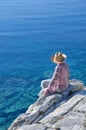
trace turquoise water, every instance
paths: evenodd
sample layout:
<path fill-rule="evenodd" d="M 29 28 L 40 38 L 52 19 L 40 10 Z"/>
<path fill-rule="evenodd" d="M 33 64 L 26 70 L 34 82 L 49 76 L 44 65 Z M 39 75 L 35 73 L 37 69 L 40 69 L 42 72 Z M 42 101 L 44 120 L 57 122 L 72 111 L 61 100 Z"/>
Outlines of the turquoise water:
<path fill-rule="evenodd" d="M 83 81 L 86 86 L 86 83 L 86 44 L 86 0 L 70 0 L 72 1 L 66 0 L 35 0 L 34 2 L 31 0 L 14 0 L 16 1 L 8 0 L 0 0 L 0 130 L 6 130 L 10 125 L 15 118 L 20 114 L 26 111 L 29 105 L 33 103 L 38 97 L 37 95 L 40 90 L 40 84 L 41 80 L 51 77 L 55 66 L 50 60 L 50 56 L 57 51 L 60 51 L 67 54 L 68 56 L 67 60 L 66 60 L 69 65 L 70 69 L 70 79 L 75 78 Z"/>

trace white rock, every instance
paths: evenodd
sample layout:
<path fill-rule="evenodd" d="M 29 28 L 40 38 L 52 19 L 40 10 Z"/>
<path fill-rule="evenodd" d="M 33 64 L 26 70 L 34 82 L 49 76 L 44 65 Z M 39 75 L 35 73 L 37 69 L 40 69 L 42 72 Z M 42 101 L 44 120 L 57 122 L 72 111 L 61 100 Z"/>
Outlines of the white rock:
<path fill-rule="evenodd" d="M 76 105 L 77 106 L 73 108 L 75 109 L 72 110 L 84 113 L 86 113 L 86 97 L 84 97 L 84 99 Z"/>
<path fill-rule="evenodd" d="M 40 96 L 37 101 L 29 107 L 26 113 L 22 114 L 18 117 L 15 120 L 11 125 L 9 129 L 8 130 L 40 130 L 45 130 L 47 126 L 48 128 L 49 126 L 48 130 L 55 130 L 55 128 L 51 127 L 55 124 L 65 115 L 71 111 L 73 111 L 78 112 L 78 111 L 82 113 L 82 112 L 86 113 L 86 101 L 85 94 L 86 96 L 86 91 L 82 82 L 77 80 L 72 80 L 70 81 L 70 85 L 68 89 L 64 92 L 61 94 L 55 94 L 55 93 L 51 95 L 47 96 L 41 96 L 42 94 L 42 92 L 48 85 L 51 79 L 47 79 L 49 80 L 43 80 L 41 83 L 42 91 L 41 90 Z M 38 121 L 43 124 L 37 125 L 39 124 L 30 125 L 28 124 L 35 123 Z M 67 130 L 64 123 L 64 125 L 61 127 L 61 130 Z M 74 130 L 78 128 L 76 124 L 73 129 Z M 82 128 L 80 124 L 81 129 L 79 130 L 82 130 Z M 70 121 L 70 123 L 74 123 L 72 122 Z M 69 119 L 70 117 L 69 115 L 69 118 L 66 119 Z M 59 123 L 61 124 L 60 121 Z M 60 107 L 59 105 L 60 103 Z M 64 117 L 66 118 L 66 116 Z M 72 130 L 71 128 L 70 130 Z M 83 89 L 85 90 L 82 90 Z M 77 93 L 74 93 L 75 92 Z"/>
<path fill-rule="evenodd" d="M 62 117 L 60 120 L 57 121 L 57 122 L 52 126 L 53 128 L 60 127 L 61 128 L 61 130 L 73 130 L 74 129 L 74 130 L 79 130 L 78 128 L 82 127 L 83 124 L 85 119 L 86 118 L 85 115 L 83 113 L 79 113 L 79 112 L 72 112 L 71 110 L 70 112 Z M 77 128 L 75 129 L 75 128 Z M 81 130 L 81 129 L 80 130 Z"/>
<path fill-rule="evenodd" d="M 48 109 L 54 104 L 58 102 L 62 99 L 62 95 L 58 94 L 54 94 L 49 96 L 43 97 L 38 99 L 33 106 L 33 111 L 37 111 L 44 112 Z M 32 108 L 28 109 L 26 113 L 29 113 L 31 109 Z"/>
<path fill-rule="evenodd" d="M 65 103 L 63 104 L 58 108 L 47 116 L 41 120 L 42 123 L 50 125 L 54 124 L 56 121 L 57 120 L 62 116 L 67 113 L 72 109 L 73 109 L 74 106 L 84 98 L 84 95 L 76 95 L 74 96 L 69 100 Z"/>
<path fill-rule="evenodd" d="M 69 88 L 72 93 L 78 91 L 79 90 L 83 90 L 85 88 L 83 82 L 79 81 L 80 80 L 72 79 L 74 80 L 70 80 L 70 88 Z"/>
<path fill-rule="evenodd" d="M 15 130 L 46 130 L 47 128 L 47 126 L 39 124 L 34 124 L 32 125 L 26 125 L 21 127 Z"/>

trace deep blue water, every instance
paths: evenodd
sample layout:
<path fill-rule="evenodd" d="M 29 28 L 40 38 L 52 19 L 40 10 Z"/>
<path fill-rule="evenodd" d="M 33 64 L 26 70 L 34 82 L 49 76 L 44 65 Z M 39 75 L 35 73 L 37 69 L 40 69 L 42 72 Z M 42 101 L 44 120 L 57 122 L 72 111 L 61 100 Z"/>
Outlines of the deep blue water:
<path fill-rule="evenodd" d="M 70 69 L 70 79 L 75 78 L 83 81 L 86 86 L 86 0 L 70 0 L 72 1 L 66 0 L 34 0 L 36 1 L 28 0 L 14 0 L 16 1 L 8 0 L 0 0 L 0 130 L 6 130 L 14 119 L 21 113 L 25 112 L 29 105 L 33 103 L 38 97 L 37 95 L 40 90 L 40 84 L 41 80 L 51 77 L 55 66 L 50 60 L 50 56 L 56 52 L 56 51 L 60 51 L 68 55 L 68 57 L 66 61 L 69 65 Z"/>

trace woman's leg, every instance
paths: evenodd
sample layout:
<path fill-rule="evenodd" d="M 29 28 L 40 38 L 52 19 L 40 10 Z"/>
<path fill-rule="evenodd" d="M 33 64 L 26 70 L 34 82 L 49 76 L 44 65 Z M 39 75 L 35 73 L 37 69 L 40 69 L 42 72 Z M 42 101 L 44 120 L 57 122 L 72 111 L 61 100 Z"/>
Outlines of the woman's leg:
<path fill-rule="evenodd" d="M 41 83 L 41 85 L 42 89 L 43 89 L 47 88 L 51 80 L 52 79 L 45 79 L 47 80 L 43 80 Z"/>

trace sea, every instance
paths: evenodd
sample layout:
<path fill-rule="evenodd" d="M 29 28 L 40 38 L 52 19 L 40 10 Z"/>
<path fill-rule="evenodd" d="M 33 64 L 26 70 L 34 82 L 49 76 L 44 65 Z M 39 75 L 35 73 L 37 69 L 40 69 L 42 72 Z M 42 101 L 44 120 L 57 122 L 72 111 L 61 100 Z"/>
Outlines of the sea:
<path fill-rule="evenodd" d="M 30 0 L 0 0 L 0 130 L 7 130 L 16 117 L 25 112 L 31 104 L 32 104 L 37 100 L 39 91 L 41 90 L 40 84 L 42 80 L 46 79 L 51 78 L 56 64 L 51 62 L 50 57 L 56 52 L 61 52 L 67 55 L 66 63 L 68 63 L 70 72 L 70 79 L 74 79 L 81 80 L 86 86 L 86 0 L 34 0 L 36 1 Z"/>

